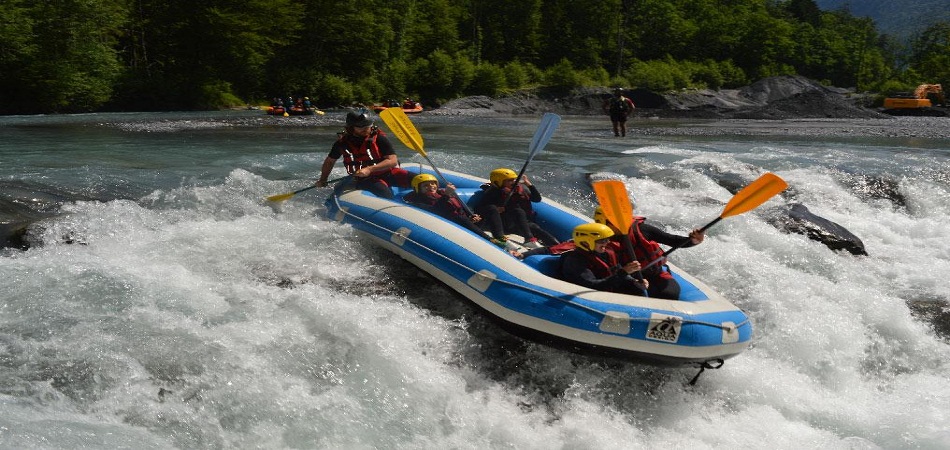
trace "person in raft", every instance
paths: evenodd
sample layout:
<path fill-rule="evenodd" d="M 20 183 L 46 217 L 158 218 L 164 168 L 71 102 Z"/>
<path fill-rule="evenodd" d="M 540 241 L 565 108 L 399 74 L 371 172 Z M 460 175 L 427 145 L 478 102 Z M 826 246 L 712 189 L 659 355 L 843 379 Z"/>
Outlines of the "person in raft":
<path fill-rule="evenodd" d="M 474 210 L 484 217 L 489 217 L 494 214 L 500 215 L 505 230 L 521 235 L 525 239 L 524 247 L 530 249 L 537 248 L 543 245 L 553 245 L 558 243 L 557 239 L 540 227 L 533 219 L 536 214 L 531 206 L 531 202 L 540 202 L 542 198 L 539 192 L 526 176 L 521 176 L 521 185 L 525 186 L 527 190 L 521 186 L 514 186 L 517 175 L 513 170 L 506 168 L 499 168 L 492 171 L 489 176 L 490 183 L 484 186 L 484 193 Z"/>
<path fill-rule="evenodd" d="M 347 113 L 344 132 L 340 134 L 323 163 L 320 176 L 315 186 L 322 187 L 327 186 L 327 180 L 337 160 L 342 156 L 345 168 L 353 177 L 356 188 L 369 191 L 378 197 L 391 199 L 394 197 L 390 186 L 410 187 L 410 173 L 398 167 L 399 161 L 392 144 L 381 129 L 374 126 L 367 112 L 352 112 Z"/>
<path fill-rule="evenodd" d="M 659 244 L 675 247 L 690 247 L 700 244 L 705 239 L 705 234 L 699 229 L 692 230 L 688 236 L 680 236 L 668 233 L 646 222 L 644 217 L 634 216 L 628 235 L 636 256 L 636 260 L 643 267 L 642 276 L 650 283 L 648 293 L 649 297 L 677 300 L 680 294 L 680 286 L 670 272 Z M 620 230 L 608 220 L 601 207 L 596 207 L 594 214 L 595 222 L 609 226 L 615 234 L 612 240 L 614 249 L 619 254 L 621 263 L 629 263 L 632 259 L 623 248 L 620 240 L 621 236 Z M 647 268 L 656 259 L 660 260 Z"/>
<path fill-rule="evenodd" d="M 413 177 L 411 183 L 414 192 L 406 194 L 402 200 L 446 218 L 493 242 L 500 247 L 504 248 L 507 243 L 507 238 L 504 233 L 501 219 L 497 212 L 486 219 L 477 214 L 473 214 L 470 218 L 455 192 L 455 186 L 449 182 L 444 189 L 439 189 L 436 177 L 430 174 L 423 173 Z M 487 237 L 477 223 L 483 223 L 491 230 L 492 238 Z"/>
<path fill-rule="evenodd" d="M 614 235 L 614 231 L 608 226 L 598 223 L 589 223 L 575 226 L 573 233 L 574 250 L 560 254 L 561 279 L 565 281 L 596 290 L 641 296 L 649 286 L 649 282 L 636 280 L 632 275 L 640 269 L 640 264 L 634 261 L 621 265 L 610 238 Z"/>

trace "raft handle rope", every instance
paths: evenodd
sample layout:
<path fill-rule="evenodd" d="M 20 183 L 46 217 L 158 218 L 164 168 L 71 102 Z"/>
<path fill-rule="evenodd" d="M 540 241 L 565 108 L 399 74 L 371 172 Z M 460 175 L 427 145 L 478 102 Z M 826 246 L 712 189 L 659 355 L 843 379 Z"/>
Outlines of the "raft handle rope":
<path fill-rule="evenodd" d="M 691 386 L 694 386 L 698 380 L 701 374 L 707 369 L 718 369 L 723 366 L 725 361 L 722 359 L 718 358 L 713 360 L 703 362 L 699 364 L 700 368 L 699 372 L 692 378 L 688 384 Z M 712 362 L 718 364 L 714 366 L 709 363 Z"/>
<path fill-rule="evenodd" d="M 505 284 L 511 287 L 518 288 L 527 291 L 549 298 L 561 301 L 571 305 L 602 316 L 606 316 L 607 312 L 593 307 L 577 303 L 552 294 L 535 289 L 531 287 L 495 278 L 494 282 Z M 475 275 L 478 271 L 459 262 L 452 259 L 445 255 L 414 240 L 407 236 L 399 234 L 406 240 L 436 256 L 465 270 Z M 345 210 L 339 202 L 339 195 L 333 195 L 333 201 L 338 210 L 347 216 L 371 226 L 391 234 L 398 234 L 398 231 L 391 230 L 372 222 L 368 221 Z M 683 323 L 691 323 L 699 325 L 704 325 L 722 330 L 726 329 L 737 330 L 750 321 L 747 317 L 743 322 L 730 326 L 725 326 L 721 324 L 681 318 Z M 651 322 L 651 318 L 636 318 L 630 317 L 629 321 Z M 708 366 L 708 362 L 703 362 L 703 371 Z M 719 368 L 711 366 L 707 368 Z"/>

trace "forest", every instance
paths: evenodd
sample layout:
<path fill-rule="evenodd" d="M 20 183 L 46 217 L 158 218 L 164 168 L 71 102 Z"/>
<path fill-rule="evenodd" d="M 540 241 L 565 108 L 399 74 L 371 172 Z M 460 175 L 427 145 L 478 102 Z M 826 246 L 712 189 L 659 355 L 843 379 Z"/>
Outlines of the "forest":
<path fill-rule="evenodd" d="M 67 113 L 101 111 L 199 110 L 265 103 L 274 96 L 310 96 L 321 108 L 410 96 L 432 106 L 463 95 L 497 95 L 523 88 L 569 89 L 581 86 L 619 86 L 664 91 L 677 89 L 738 87 L 768 76 L 798 74 L 831 85 L 872 92 L 904 91 L 920 83 L 950 82 L 950 23 L 939 22 L 918 33 L 906 44 L 879 32 L 871 19 L 854 17 L 846 10 L 822 11 L 812 0 L 378 0 L 0 0 L 0 114 Z"/>

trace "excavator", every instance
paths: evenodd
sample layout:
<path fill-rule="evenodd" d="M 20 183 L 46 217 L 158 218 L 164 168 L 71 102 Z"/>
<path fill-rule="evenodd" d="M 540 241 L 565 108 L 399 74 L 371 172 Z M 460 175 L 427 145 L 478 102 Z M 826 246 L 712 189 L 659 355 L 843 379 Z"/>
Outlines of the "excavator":
<path fill-rule="evenodd" d="M 915 89 L 913 93 L 906 92 L 900 93 L 896 93 L 884 99 L 884 108 L 883 112 L 894 115 L 911 115 L 944 116 L 948 115 L 946 100 L 941 84 L 921 84 Z"/>

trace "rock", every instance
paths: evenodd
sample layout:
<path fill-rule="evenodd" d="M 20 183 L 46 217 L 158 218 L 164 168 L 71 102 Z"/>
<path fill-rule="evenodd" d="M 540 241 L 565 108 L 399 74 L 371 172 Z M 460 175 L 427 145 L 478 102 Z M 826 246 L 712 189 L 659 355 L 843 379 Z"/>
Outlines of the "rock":
<path fill-rule="evenodd" d="M 899 181 L 890 176 L 884 175 L 871 175 L 859 174 L 845 178 L 844 182 L 850 186 L 853 192 L 864 199 L 869 200 L 886 200 L 901 208 L 905 208 L 907 204 L 907 199 L 901 191 Z"/>
<path fill-rule="evenodd" d="M 0 249 L 9 248 L 24 250 L 29 249 L 29 244 L 25 238 L 29 222 L 16 222 L 14 223 L 0 223 Z"/>
<path fill-rule="evenodd" d="M 908 301 L 908 305 L 913 315 L 919 319 L 930 322 L 935 333 L 940 337 L 944 339 L 950 339 L 950 309 L 947 305 L 946 299 L 940 298 L 928 298 L 926 299 L 916 299 Z"/>
<path fill-rule="evenodd" d="M 773 216 L 768 220 L 776 227 L 787 231 L 805 235 L 811 239 L 820 242 L 833 250 L 845 250 L 854 255 L 868 255 L 863 243 L 858 237 L 842 226 L 834 222 L 814 214 L 801 204 L 793 203 L 788 206 L 784 215 L 779 214 Z"/>

